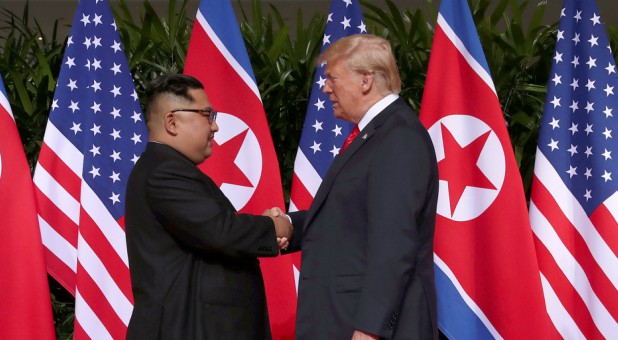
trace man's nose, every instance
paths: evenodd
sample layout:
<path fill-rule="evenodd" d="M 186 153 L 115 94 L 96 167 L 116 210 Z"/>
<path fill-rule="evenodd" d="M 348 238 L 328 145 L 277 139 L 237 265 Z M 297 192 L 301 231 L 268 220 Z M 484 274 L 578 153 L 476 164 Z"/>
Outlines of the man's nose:
<path fill-rule="evenodd" d="M 325 83 L 325 84 L 322 91 L 326 94 L 330 94 L 332 91 L 331 87 L 327 84 L 329 83 Z"/>

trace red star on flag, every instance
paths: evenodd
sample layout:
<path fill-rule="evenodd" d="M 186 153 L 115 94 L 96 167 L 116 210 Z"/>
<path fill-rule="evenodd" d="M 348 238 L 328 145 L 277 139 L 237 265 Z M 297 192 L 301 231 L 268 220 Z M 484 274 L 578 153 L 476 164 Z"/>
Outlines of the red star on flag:
<path fill-rule="evenodd" d="M 483 172 L 476 164 L 491 132 L 490 130 L 483 134 L 467 145 L 463 147 L 457 142 L 449 130 L 443 124 L 441 126 L 445 157 L 438 163 L 440 180 L 448 181 L 450 205 L 452 215 L 466 187 L 474 187 L 492 189 L 496 189 Z"/>
<path fill-rule="evenodd" d="M 203 163 L 199 167 L 209 175 L 219 188 L 223 183 L 227 183 L 241 186 L 254 187 L 240 168 L 234 162 L 247 135 L 248 129 L 246 130 L 224 143 L 220 145 L 213 139 L 213 151 L 211 156 Z M 217 166 L 209 166 L 206 168 L 206 164 L 213 164 Z"/>

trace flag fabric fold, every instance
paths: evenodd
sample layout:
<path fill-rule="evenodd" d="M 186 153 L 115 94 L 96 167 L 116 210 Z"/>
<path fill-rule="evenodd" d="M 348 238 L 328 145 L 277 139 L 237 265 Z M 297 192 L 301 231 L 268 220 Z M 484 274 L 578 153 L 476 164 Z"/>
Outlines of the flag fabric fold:
<path fill-rule="evenodd" d="M 443 0 L 440 6 L 420 113 L 420 119 L 429 131 L 437 153 L 440 181 L 440 189 L 434 246 L 434 257 L 440 328 L 449 338 L 545 338 L 553 335 L 545 309 L 537 262 L 522 183 L 497 95 L 472 17 L 467 0 Z"/>
<path fill-rule="evenodd" d="M 276 206 L 284 209 L 283 193 L 278 162 L 260 94 L 234 12 L 229 0 L 204 1 L 199 6 L 189 44 L 184 73 L 198 78 L 202 83 L 213 107 L 218 111 L 217 122 L 219 129 L 214 138 L 213 154 L 199 168 L 214 180 L 240 213 L 261 214 L 264 210 Z M 273 339 L 293 339 L 296 302 L 296 294 L 291 259 L 287 255 L 274 258 L 261 258 L 260 262 L 265 283 L 268 308 Z"/>
<path fill-rule="evenodd" d="M 126 183 L 131 169 L 143 151 L 148 138 L 138 98 L 109 3 L 105 0 L 80 0 L 69 36 L 34 177 L 35 191 L 39 206 L 38 215 L 48 272 L 76 297 L 74 338 L 124 338 L 133 307 L 133 303 L 124 230 L 124 203 Z"/>
<path fill-rule="evenodd" d="M 564 0 L 561 14 L 545 106 L 538 139 L 530 207 L 530 216 L 548 313 L 561 336 L 568 339 L 583 338 L 593 339 L 614 338 L 618 333 L 618 208 L 618 150 L 614 136 L 618 131 L 618 118 L 614 109 L 618 109 L 618 79 L 615 62 L 595 1 Z"/>
<path fill-rule="evenodd" d="M 22 144 L 3 83 L 0 78 L 0 127 L 3 137 L 0 141 L 0 215 L 2 219 L 0 230 L 2 237 L 0 241 L 0 258 L 4 259 L 0 271 L 0 291 L 4 293 L 3 301 L 5 308 L 0 309 L 0 339 L 55 339 L 51 302 L 43 251 L 37 217 L 33 182 Z"/>

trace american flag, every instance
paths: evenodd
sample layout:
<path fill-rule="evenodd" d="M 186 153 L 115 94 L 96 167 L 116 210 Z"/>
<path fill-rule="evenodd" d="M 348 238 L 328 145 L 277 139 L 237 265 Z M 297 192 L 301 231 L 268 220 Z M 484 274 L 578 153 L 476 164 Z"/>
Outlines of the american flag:
<path fill-rule="evenodd" d="M 0 269 L 0 291 L 4 292 L 3 302 L 9 307 L 0 309 L 0 339 L 55 339 L 50 297 L 40 233 L 36 213 L 36 207 L 32 179 L 22 144 L 3 83 L 0 78 L 0 131 L 3 137 L 0 141 L 0 215 L 2 219 L 0 226 L 0 258 L 2 262 Z"/>
<path fill-rule="evenodd" d="M 618 145 L 614 137 L 618 131 L 618 80 L 615 64 L 597 6 L 593 0 L 565 0 L 561 14 L 548 90 L 538 143 L 530 207 L 530 216 L 548 313 L 562 337 L 571 339 L 580 338 L 615 338 L 618 334 Z"/>
<path fill-rule="evenodd" d="M 353 124 L 339 119 L 335 119 L 329 96 L 321 92 L 326 80 L 324 74 L 325 64 L 317 66 L 303 129 L 295 162 L 290 201 L 290 211 L 305 210 L 309 208 L 313 199 L 322 180 L 334 159 L 338 154 L 344 141 L 353 128 Z M 367 32 L 363 17 L 358 0 L 333 0 L 328 15 L 325 32 L 322 41 L 321 54 L 330 46 L 329 45 L 343 37 Z"/>
<path fill-rule="evenodd" d="M 124 204 L 126 182 L 130 171 L 143 151 L 148 138 L 138 99 L 110 6 L 107 0 L 81 0 L 72 25 L 34 177 L 39 207 L 39 221 L 45 252 L 48 272 L 76 297 L 74 338 L 118 339 L 124 338 L 133 307 L 124 229 Z"/>
<path fill-rule="evenodd" d="M 545 310 L 542 288 L 522 182 L 496 91 L 467 0 L 442 0 L 436 26 L 419 118 L 428 129 L 436 151 L 440 178 L 434 247 L 435 278 L 438 304 L 438 325 L 449 338 L 476 339 L 504 338 L 509 339 L 544 339 L 557 335 Z"/>

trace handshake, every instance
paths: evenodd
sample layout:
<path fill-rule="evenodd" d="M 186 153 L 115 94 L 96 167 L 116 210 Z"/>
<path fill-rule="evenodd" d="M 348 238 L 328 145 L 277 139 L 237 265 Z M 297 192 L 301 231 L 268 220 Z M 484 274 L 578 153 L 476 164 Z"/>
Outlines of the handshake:
<path fill-rule="evenodd" d="M 281 209 L 277 207 L 272 207 L 274 208 L 264 210 L 263 216 L 268 216 L 273 220 L 275 227 L 278 245 L 279 249 L 286 250 L 289 244 L 289 240 L 290 240 L 293 234 L 293 227 L 291 223 L 289 218 L 285 215 Z"/>

